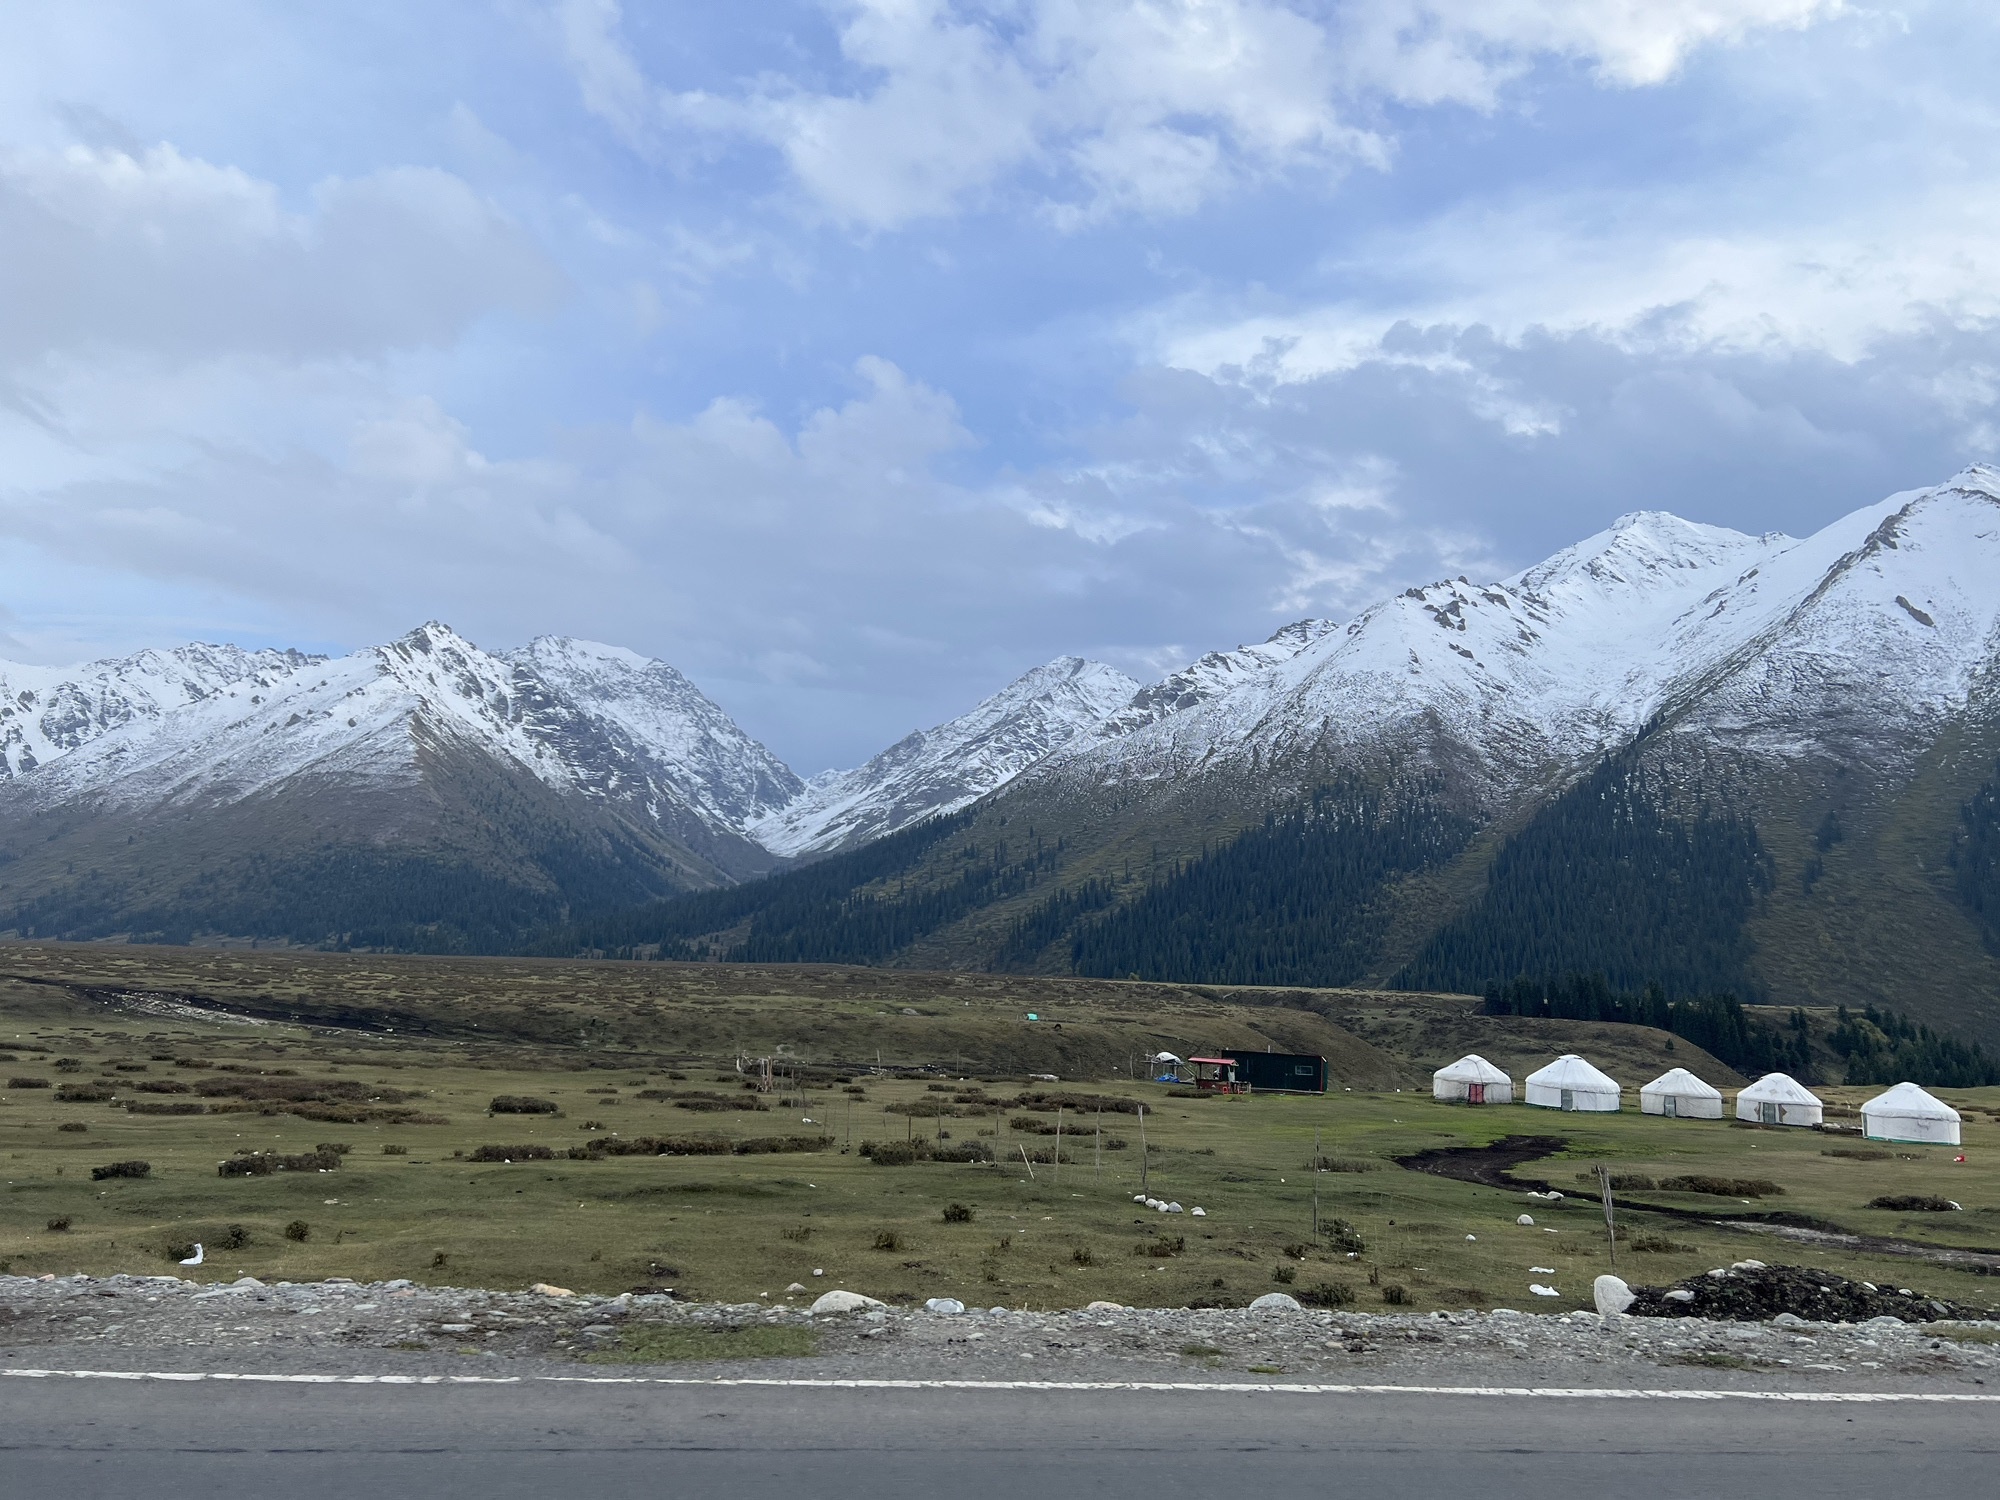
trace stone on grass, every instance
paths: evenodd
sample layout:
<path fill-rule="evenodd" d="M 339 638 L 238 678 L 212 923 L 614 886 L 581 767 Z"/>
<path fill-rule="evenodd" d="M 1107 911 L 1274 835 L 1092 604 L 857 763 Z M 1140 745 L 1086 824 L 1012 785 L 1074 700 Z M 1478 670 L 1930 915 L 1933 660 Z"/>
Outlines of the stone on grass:
<path fill-rule="evenodd" d="M 1112 1301 L 1100 1300 L 1095 1300 L 1085 1305 L 1085 1311 L 1119 1311 L 1128 1310 L 1125 1306 Z"/>
<path fill-rule="evenodd" d="M 802 1283 L 796 1282 L 792 1282 L 786 1289 L 786 1295 L 791 1295 L 805 1292 L 807 1289 Z"/>
<path fill-rule="evenodd" d="M 815 1315 L 838 1314 L 884 1308 L 886 1304 L 877 1299 L 853 1292 L 835 1289 L 823 1294 L 810 1306 L 809 1313 Z"/>
<path fill-rule="evenodd" d="M 1532 1216 L 1524 1213 L 1517 1217 L 1516 1223 L 1522 1226 L 1533 1227 L 1535 1222 Z"/>
<path fill-rule="evenodd" d="M 1596 1310 L 1599 1314 L 1608 1316 L 1625 1312 L 1635 1300 L 1631 1287 L 1621 1278 L 1607 1274 L 1596 1277 L 1593 1284 L 1593 1299 Z"/>
<path fill-rule="evenodd" d="M 1275 1292 L 1263 1294 L 1249 1304 L 1249 1311 L 1298 1311 L 1303 1309 L 1297 1299 L 1288 1294 Z"/>
<path fill-rule="evenodd" d="M 572 1297 L 576 1295 L 572 1290 L 544 1282 L 537 1282 L 529 1289 L 533 1293 L 549 1297 L 564 1298 Z"/>
<path fill-rule="evenodd" d="M 934 1314 L 953 1316 L 963 1315 L 967 1309 L 962 1302 L 952 1298 L 930 1298 L 925 1303 L 925 1310 Z"/>

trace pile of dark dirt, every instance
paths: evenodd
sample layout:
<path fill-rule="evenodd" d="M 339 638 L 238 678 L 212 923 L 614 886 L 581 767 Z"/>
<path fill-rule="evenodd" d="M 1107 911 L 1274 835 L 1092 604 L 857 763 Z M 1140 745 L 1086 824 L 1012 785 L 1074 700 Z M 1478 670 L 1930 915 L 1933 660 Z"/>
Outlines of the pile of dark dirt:
<path fill-rule="evenodd" d="M 1503 1189 L 1549 1192 L 1549 1184 L 1541 1180 L 1514 1176 L 1511 1169 L 1526 1162 L 1554 1155 L 1568 1147 L 1563 1137 L 1510 1135 L 1485 1147 L 1435 1148 L 1396 1158 L 1396 1164 L 1407 1169 Z"/>
<path fill-rule="evenodd" d="M 1655 1317 L 1692 1317 L 1723 1321 L 1765 1321 L 1785 1313 L 1817 1322 L 1859 1322 L 1883 1315 L 1914 1323 L 1948 1319 L 1980 1319 L 1993 1316 L 1991 1310 L 1950 1302 L 1903 1289 L 1880 1287 L 1806 1267 L 1766 1266 L 1751 1262 L 1690 1278 L 1671 1288 L 1635 1288 L 1635 1301 L 1627 1310 L 1631 1315 Z"/>

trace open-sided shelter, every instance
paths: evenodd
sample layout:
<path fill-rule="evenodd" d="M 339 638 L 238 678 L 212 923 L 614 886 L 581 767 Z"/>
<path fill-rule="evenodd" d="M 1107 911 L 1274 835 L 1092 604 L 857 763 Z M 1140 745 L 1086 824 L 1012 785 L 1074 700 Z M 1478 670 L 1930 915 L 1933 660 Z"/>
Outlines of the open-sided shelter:
<path fill-rule="evenodd" d="M 1720 1120 L 1724 1114 L 1722 1093 L 1684 1068 L 1675 1068 L 1646 1084 L 1640 1090 L 1642 1113 L 1672 1117 Z"/>
<path fill-rule="evenodd" d="M 1870 1139 L 1909 1143 L 1961 1144 L 1961 1118 L 1958 1112 L 1913 1083 L 1905 1081 L 1861 1105 L 1865 1136 Z"/>
<path fill-rule="evenodd" d="M 1622 1107 L 1620 1085 L 1578 1055 L 1566 1054 L 1526 1078 L 1526 1103 L 1532 1106 L 1579 1111 L 1616 1112 Z"/>
<path fill-rule="evenodd" d="M 1433 1096 L 1441 1101 L 1471 1104 L 1496 1104 L 1513 1102 L 1512 1080 L 1508 1075 L 1477 1054 L 1470 1054 L 1433 1073 Z"/>
<path fill-rule="evenodd" d="M 1770 1073 L 1739 1092 L 1736 1101 L 1737 1119 L 1770 1125 L 1795 1126 L 1815 1126 L 1823 1121 L 1823 1109 L 1821 1101 L 1790 1077 L 1781 1073 Z"/>

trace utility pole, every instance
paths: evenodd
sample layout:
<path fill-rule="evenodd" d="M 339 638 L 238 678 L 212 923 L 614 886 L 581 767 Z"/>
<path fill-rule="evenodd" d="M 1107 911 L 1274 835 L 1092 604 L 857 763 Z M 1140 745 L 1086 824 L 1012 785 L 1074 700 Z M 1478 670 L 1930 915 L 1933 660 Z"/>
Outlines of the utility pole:
<path fill-rule="evenodd" d="M 1601 1163 L 1595 1168 L 1600 1181 L 1604 1217 L 1606 1224 L 1611 1269 L 1615 1272 L 1616 1265 L 1615 1217 L 1613 1192 L 1609 1167 Z"/>
<path fill-rule="evenodd" d="M 1145 1129 L 1145 1107 L 1141 1104 L 1138 1113 L 1142 1150 L 1141 1156 L 1142 1170 L 1141 1183 L 1142 1195 L 1148 1191 L 1148 1150 Z"/>

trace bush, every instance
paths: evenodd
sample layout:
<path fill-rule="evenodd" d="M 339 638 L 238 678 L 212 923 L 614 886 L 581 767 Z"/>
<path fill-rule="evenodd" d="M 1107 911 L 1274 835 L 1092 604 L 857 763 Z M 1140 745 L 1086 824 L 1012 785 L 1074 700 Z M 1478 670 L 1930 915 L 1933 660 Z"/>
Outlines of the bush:
<path fill-rule="evenodd" d="M 1937 1196 L 1909 1194 L 1905 1195 L 1886 1195 L 1869 1201 L 1868 1208 L 1902 1212 L 1932 1212 L 1959 1211 L 1959 1204 Z"/>
<path fill-rule="evenodd" d="M 536 1144 L 517 1145 L 482 1145 L 468 1152 L 465 1160 L 481 1163 L 545 1160 L 553 1159 L 554 1151 L 548 1146 Z"/>
<path fill-rule="evenodd" d="M 50 1080 L 42 1077 L 17 1076 L 8 1078 L 7 1088 L 19 1090 L 34 1089 L 46 1089 L 52 1087 Z"/>
<path fill-rule="evenodd" d="M 73 1083 L 60 1086 L 55 1090 L 54 1097 L 57 1102 L 82 1103 L 100 1103 L 112 1101 L 115 1091 L 109 1086 L 93 1083 Z"/>
<path fill-rule="evenodd" d="M 954 1202 L 947 1205 L 942 1211 L 943 1221 L 947 1223 L 971 1223 L 976 1215 L 972 1208 L 961 1203 Z"/>
<path fill-rule="evenodd" d="M 1639 1174 L 1613 1174 L 1609 1180 L 1613 1191 L 1653 1191 L 1658 1186 L 1653 1178 Z M 1599 1180 L 1595 1172 L 1577 1174 L 1577 1181 L 1593 1189 L 1599 1187 Z"/>
<path fill-rule="evenodd" d="M 1079 1247 L 1072 1250 L 1071 1257 L 1073 1264 L 1082 1267 L 1091 1267 L 1096 1264 L 1094 1254 L 1089 1248 Z"/>
<path fill-rule="evenodd" d="M 1358 1174 L 1379 1170 L 1381 1163 L 1365 1159 L 1321 1156 L 1315 1159 L 1318 1170 L 1331 1173 Z"/>
<path fill-rule="evenodd" d="M 1176 1236 L 1171 1238 L 1160 1238 L 1135 1246 L 1133 1254 L 1158 1259 L 1174 1258 L 1185 1251 L 1185 1236 Z"/>
<path fill-rule="evenodd" d="M 1820 1154 L 1827 1157 L 1869 1161 L 1879 1161 L 1892 1159 L 1892 1152 L 1871 1148 L 1859 1148 L 1837 1147 L 1823 1149 Z"/>
<path fill-rule="evenodd" d="M 407 1156 L 408 1148 L 404 1145 L 391 1143 L 383 1145 L 381 1154 L 392 1156 Z"/>
<path fill-rule="evenodd" d="M 1783 1194 L 1785 1190 L 1773 1182 L 1761 1179 L 1737 1179 L 1695 1174 L 1672 1177 L 1660 1181 L 1659 1188 L 1663 1191 L 1741 1198 L 1756 1198 Z"/>
<path fill-rule="evenodd" d="M 1380 1291 L 1381 1299 L 1386 1305 L 1397 1306 L 1410 1305 L 1413 1300 L 1408 1289 L 1399 1283 L 1389 1283 L 1381 1286 Z"/>
<path fill-rule="evenodd" d="M 139 1092 L 166 1094 L 182 1094 L 192 1092 L 192 1086 L 184 1082 L 170 1079 L 161 1080 L 139 1080 L 134 1085 Z"/>
<path fill-rule="evenodd" d="M 224 1250 L 241 1250 L 252 1244 L 252 1238 L 246 1227 L 240 1224 L 232 1224 L 215 1242 L 215 1247 Z"/>
<path fill-rule="evenodd" d="M 502 1095 L 493 1097 L 489 1105 L 489 1114 L 559 1114 L 560 1108 L 556 1101 L 532 1096 L 518 1096 Z"/>
<path fill-rule="evenodd" d="M 342 1160 L 338 1152 L 317 1150 L 313 1152 L 294 1155 L 256 1151 L 242 1151 L 218 1164 L 218 1175 L 225 1177 L 269 1175 L 282 1171 L 323 1171 L 337 1169 Z"/>
<path fill-rule="evenodd" d="M 310 1233 L 310 1225 L 302 1219 L 294 1219 L 285 1226 L 282 1232 L 285 1239 L 297 1243 L 304 1243 L 308 1241 Z"/>
<path fill-rule="evenodd" d="M 70 1215 L 61 1215 L 47 1219 L 46 1228 L 48 1232 L 67 1232 L 71 1227 L 73 1221 Z"/>
<path fill-rule="evenodd" d="M 1271 1280 L 1276 1283 L 1283 1285 L 1292 1285 L 1297 1279 L 1297 1268 L 1291 1265 L 1279 1264 L 1273 1267 Z"/>
<path fill-rule="evenodd" d="M 79 1059 L 71 1057 L 62 1057 L 55 1059 L 53 1066 L 57 1071 L 66 1072 L 74 1072 L 83 1071 L 84 1063 Z"/>
<path fill-rule="evenodd" d="M 121 1178 L 141 1179 L 150 1175 L 150 1162 L 135 1159 L 115 1162 L 93 1168 L 91 1174 L 92 1180 L 105 1180 Z"/>
<path fill-rule="evenodd" d="M 788 1241 L 802 1243 L 809 1239 L 814 1229 L 810 1226 L 796 1225 L 781 1230 L 781 1237 Z"/>
<path fill-rule="evenodd" d="M 873 1240 L 873 1248 L 879 1251 L 899 1251 L 905 1248 L 905 1243 L 899 1234 L 892 1230 L 881 1230 L 876 1233 Z"/>
<path fill-rule="evenodd" d="M 1352 1288 L 1340 1283 L 1320 1283 L 1312 1287 L 1301 1289 L 1294 1293 L 1303 1306 L 1319 1308 L 1337 1308 L 1352 1304 L 1355 1300 L 1355 1293 Z"/>
<path fill-rule="evenodd" d="M 1656 1233 L 1642 1233 L 1633 1235 L 1629 1242 L 1629 1248 L 1638 1253 L 1683 1253 L 1693 1251 L 1694 1246 L 1673 1241 L 1665 1235 Z"/>
<path fill-rule="evenodd" d="M 1343 1219 L 1335 1218 L 1323 1223 L 1322 1231 L 1333 1249 L 1346 1253 L 1360 1254 L 1366 1250 L 1366 1243 L 1351 1223 Z"/>
<path fill-rule="evenodd" d="M 1308 1257 L 1312 1247 L 1300 1242 L 1295 1242 L 1284 1245 L 1281 1250 L 1282 1254 L 1292 1259 L 1302 1261 Z"/>
<path fill-rule="evenodd" d="M 59 1133 L 87 1133 L 89 1127 L 82 1121 L 70 1121 L 58 1124 L 55 1128 Z"/>
<path fill-rule="evenodd" d="M 335 1142 L 316 1143 L 315 1150 L 319 1152 L 330 1152 L 343 1157 L 352 1151 L 351 1144 Z"/>
<path fill-rule="evenodd" d="M 199 1102 L 152 1102 L 130 1101 L 125 1106 L 128 1113 L 138 1115 L 163 1116 L 186 1116 L 201 1115 L 208 1112 L 206 1105 Z"/>

